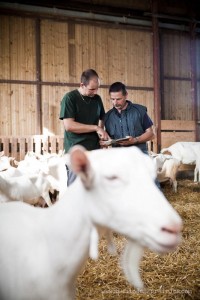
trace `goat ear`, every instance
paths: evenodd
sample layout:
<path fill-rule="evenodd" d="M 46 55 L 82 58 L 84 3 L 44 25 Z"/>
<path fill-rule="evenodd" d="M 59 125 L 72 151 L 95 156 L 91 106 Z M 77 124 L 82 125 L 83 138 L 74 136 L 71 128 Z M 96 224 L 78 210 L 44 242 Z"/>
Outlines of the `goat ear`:
<path fill-rule="evenodd" d="M 84 147 L 80 146 L 75 146 L 71 149 L 70 154 L 70 164 L 73 171 L 75 173 L 80 176 L 81 179 L 86 189 L 88 189 L 92 188 L 93 182 L 93 172 L 88 158 L 86 154 L 86 150 Z"/>

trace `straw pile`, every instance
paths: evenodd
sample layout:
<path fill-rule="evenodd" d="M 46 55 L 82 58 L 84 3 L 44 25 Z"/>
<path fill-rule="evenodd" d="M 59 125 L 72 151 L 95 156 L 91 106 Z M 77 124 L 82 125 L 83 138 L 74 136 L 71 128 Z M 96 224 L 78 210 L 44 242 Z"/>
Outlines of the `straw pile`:
<path fill-rule="evenodd" d="M 156 254 L 146 249 L 140 265 L 141 274 L 146 288 L 145 292 L 138 292 L 127 282 L 119 265 L 119 256 L 113 257 L 107 253 L 106 245 L 106 241 L 102 239 L 99 246 L 99 258 L 96 262 L 89 259 L 81 275 L 79 275 L 77 285 L 77 300 L 98 300 L 102 299 L 111 300 L 151 300 L 155 299 L 164 300 L 178 300 L 187 299 L 199 300 L 200 298 L 200 201 L 200 185 L 195 184 L 190 180 L 179 180 L 178 185 L 178 193 L 174 194 L 168 184 L 162 187 L 163 192 L 169 201 L 182 217 L 184 223 L 182 243 L 175 252 L 169 254 L 161 255 Z M 119 255 L 122 252 L 125 242 L 125 238 L 114 233 L 114 238 L 117 249 Z"/>

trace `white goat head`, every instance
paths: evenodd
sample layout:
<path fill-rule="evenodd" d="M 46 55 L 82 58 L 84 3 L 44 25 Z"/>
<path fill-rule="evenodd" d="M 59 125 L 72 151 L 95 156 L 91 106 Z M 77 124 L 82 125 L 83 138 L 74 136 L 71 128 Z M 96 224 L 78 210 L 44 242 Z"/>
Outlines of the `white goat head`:
<path fill-rule="evenodd" d="M 180 241 L 180 232 L 182 228 L 182 222 L 180 217 L 172 207 L 162 193 L 155 184 L 156 171 L 152 160 L 135 147 L 105 150 L 88 152 L 84 153 L 80 147 L 75 147 L 71 153 L 71 166 L 76 173 L 80 175 L 79 179 L 72 185 L 75 189 L 80 179 L 87 190 L 87 200 L 89 204 L 88 209 L 93 223 L 110 229 L 126 236 L 130 241 L 134 241 L 134 243 L 129 243 L 128 250 L 125 255 L 127 261 L 128 253 L 132 253 L 132 249 L 138 249 L 141 247 L 147 247 L 154 251 L 162 253 L 168 252 L 174 250 Z M 133 278 L 136 273 L 136 278 L 130 279 L 130 271 L 128 280 L 138 288 L 142 288 L 137 272 L 133 272 Z M 140 246 L 135 246 L 135 240 Z M 141 255 L 137 254 L 138 260 Z"/>
<path fill-rule="evenodd" d="M 88 191 L 84 192 L 88 199 L 91 217 L 96 224 L 108 227 L 125 235 L 133 239 L 139 240 L 145 246 L 147 246 L 153 250 L 160 252 L 164 252 L 176 246 L 179 240 L 179 235 L 182 225 L 181 218 L 172 207 L 159 189 L 155 185 L 156 172 L 152 160 L 135 147 L 115 149 L 97 150 L 89 152 L 85 152 L 79 147 L 74 147 L 71 153 L 71 168 L 80 176 L 72 185 L 74 189 L 80 179 L 83 182 L 82 189 L 86 188 Z"/>

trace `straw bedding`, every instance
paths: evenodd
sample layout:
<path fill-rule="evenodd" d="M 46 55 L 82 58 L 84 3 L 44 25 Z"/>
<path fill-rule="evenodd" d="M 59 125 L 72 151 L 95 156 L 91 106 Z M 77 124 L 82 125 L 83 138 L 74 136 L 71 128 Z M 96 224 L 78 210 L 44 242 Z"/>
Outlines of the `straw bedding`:
<path fill-rule="evenodd" d="M 182 217 L 184 224 L 182 242 L 175 252 L 169 254 L 161 255 L 146 250 L 140 265 L 140 271 L 146 288 L 144 292 L 137 292 L 126 280 L 119 264 L 119 255 L 122 251 L 124 246 L 125 238 L 114 233 L 114 238 L 117 248 L 118 256 L 116 257 L 109 255 L 106 248 L 106 241 L 102 239 L 99 246 L 99 257 L 98 261 L 88 260 L 83 272 L 79 275 L 77 285 L 77 300 L 87 300 L 91 299 L 98 300 L 102 299 L 111 300 L 151 300 L 155 299 L 164 300 L 176 300 L 189 299 L 196 300 L 200 299 L 200 186 L 187 179 L 182 179 L 178 181 L 178 190 L 177 195 L 173 193 L 171 187 L 167 184 L 162 187 L 163 192 L 169 201 Z"/>

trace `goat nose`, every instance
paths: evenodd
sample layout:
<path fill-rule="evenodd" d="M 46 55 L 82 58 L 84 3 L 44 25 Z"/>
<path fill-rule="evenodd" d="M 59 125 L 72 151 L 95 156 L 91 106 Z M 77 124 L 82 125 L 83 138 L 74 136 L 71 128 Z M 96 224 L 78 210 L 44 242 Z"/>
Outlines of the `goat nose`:
<path fill-rule="evenodd" d="M 161 229 L 161 231 L 167 232 L 173 234 L 177 234 L 181 232 L 183 227 L 182 222 L 180 222 L 180 223 L 168 225 L 167 226 L 163 226 Z"/>

